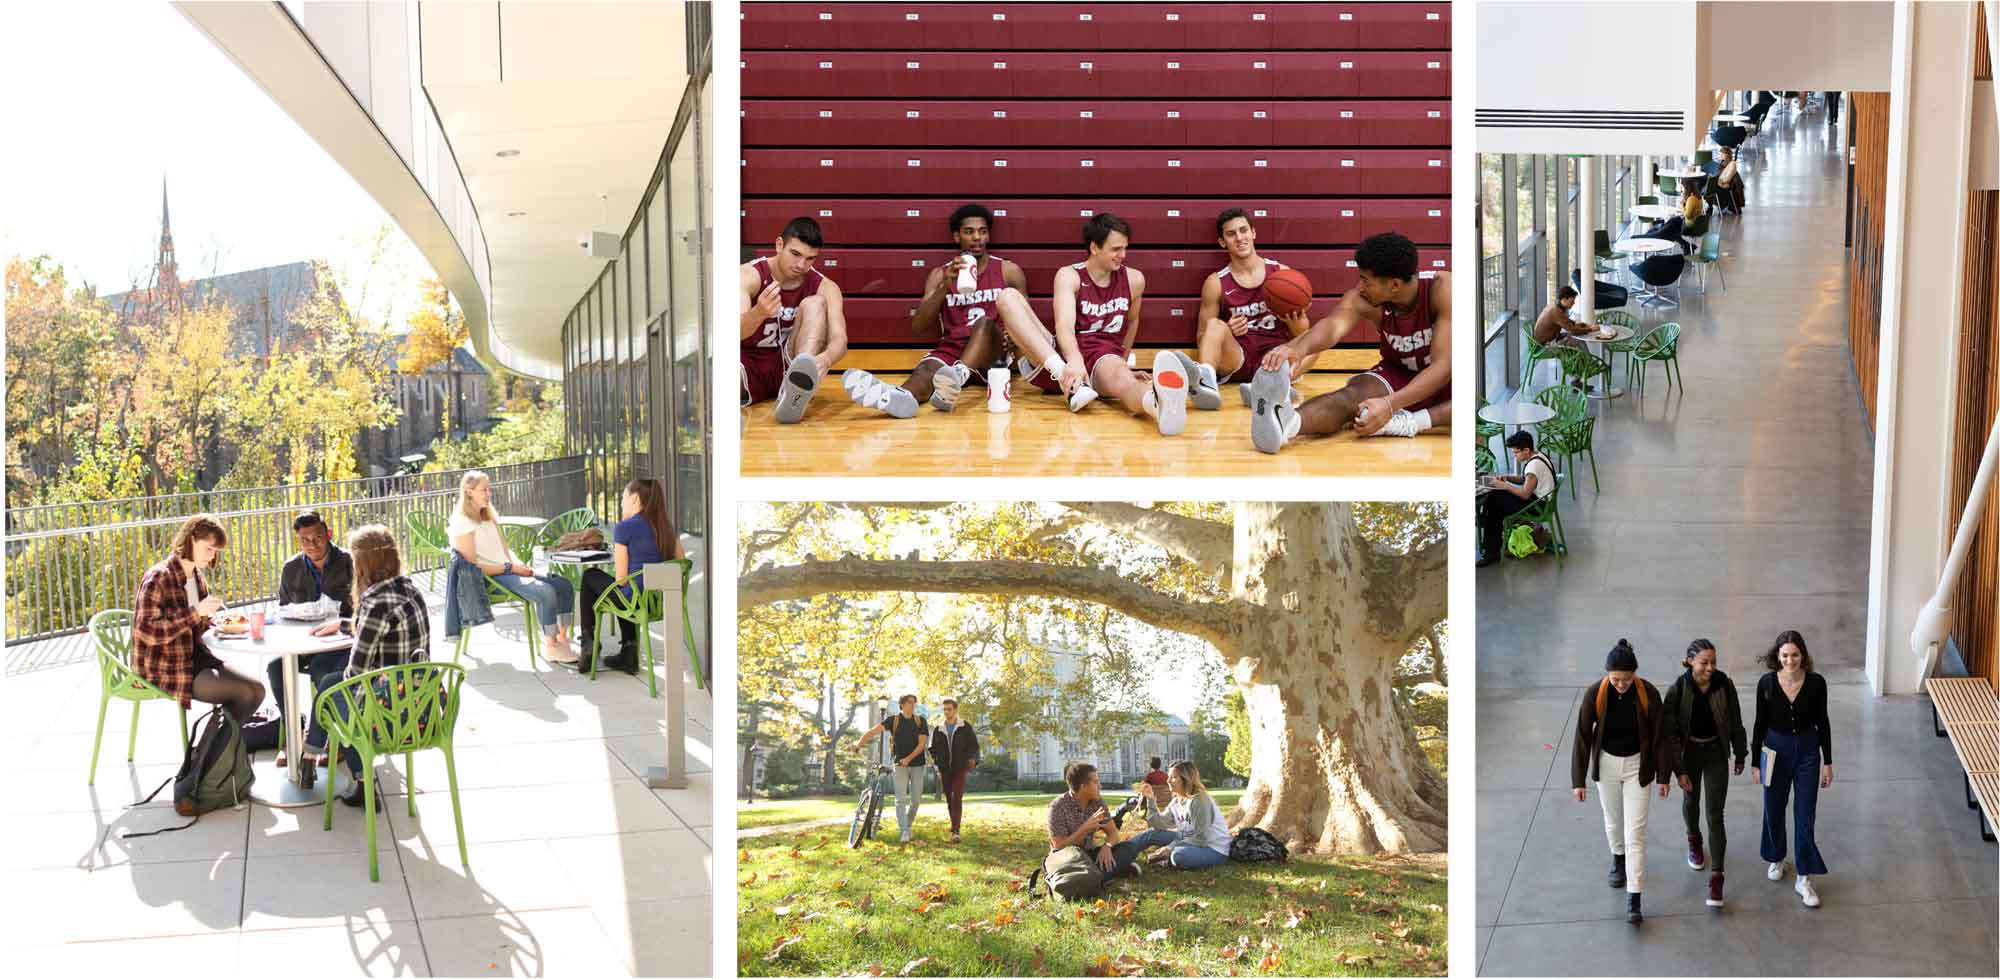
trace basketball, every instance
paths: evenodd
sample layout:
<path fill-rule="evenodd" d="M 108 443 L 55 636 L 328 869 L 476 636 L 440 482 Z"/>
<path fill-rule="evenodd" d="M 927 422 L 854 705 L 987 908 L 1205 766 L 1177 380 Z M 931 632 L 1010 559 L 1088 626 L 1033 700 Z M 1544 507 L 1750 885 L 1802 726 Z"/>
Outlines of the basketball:
<path fill-rule="evenodd" d="M 1287 267 L 1274 272 L 1267 277 L 1263 285 L 1263 291 L 1266 302 L 1271 311 L 1281 317 L 1308 308 L 1312 300 L 1312 287 L 1307 277 L 1296 269 Z"/>

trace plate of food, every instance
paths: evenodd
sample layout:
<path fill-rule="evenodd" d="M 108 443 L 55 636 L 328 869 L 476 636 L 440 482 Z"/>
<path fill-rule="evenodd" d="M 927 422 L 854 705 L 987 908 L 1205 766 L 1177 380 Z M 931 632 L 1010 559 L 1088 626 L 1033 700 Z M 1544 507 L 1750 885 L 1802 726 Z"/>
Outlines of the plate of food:
<path fill-rule="evenodd" d="M 1617 338 L 1617 331 L 1615 327 L 1606 326 L 1597 331 L 1595 338 L 1601 340 L 1611 340 Z"/>
<path fill-rule="evenodd" d="M 239 612 L 222 612 L 213 621 L 218 631 L 226 635 L 240 635 L 249 634 L 250 626 L 247 616 Z"/>

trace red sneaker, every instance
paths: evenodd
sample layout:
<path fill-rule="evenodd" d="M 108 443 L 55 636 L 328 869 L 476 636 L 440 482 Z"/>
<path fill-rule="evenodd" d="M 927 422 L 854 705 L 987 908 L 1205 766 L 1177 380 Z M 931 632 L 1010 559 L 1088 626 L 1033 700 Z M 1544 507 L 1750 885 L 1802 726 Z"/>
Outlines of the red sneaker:
<path fill-rule="evenodd" d="M 1712 908 L 1720 908 L 1724 906 L 1723 894 L 1724 884 L 1724 875 L 1720 871 L 1710 875 L 1706 905 Z"/>
<path fill-rule="evenodd" d="M 1706 864 L 1702 838 L 1699 834 L 1690 834 L 1688 838 L 1688 848 L 1687 863 L 1692 870 L 1699 871 L 1705 868 Z"/>

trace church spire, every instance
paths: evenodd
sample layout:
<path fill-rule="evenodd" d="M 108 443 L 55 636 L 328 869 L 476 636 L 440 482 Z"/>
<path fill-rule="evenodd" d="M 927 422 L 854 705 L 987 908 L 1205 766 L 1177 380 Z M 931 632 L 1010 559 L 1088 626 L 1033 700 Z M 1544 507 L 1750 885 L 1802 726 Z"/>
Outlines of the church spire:
<path fill-rule="evenodd" d="M 155 305 L 160 308 L 178 306 L 180 283 L 178 276 L 169 217 L 167 179 L 163 171 L 162 180 L 162 223 L 155 283 Z"/>

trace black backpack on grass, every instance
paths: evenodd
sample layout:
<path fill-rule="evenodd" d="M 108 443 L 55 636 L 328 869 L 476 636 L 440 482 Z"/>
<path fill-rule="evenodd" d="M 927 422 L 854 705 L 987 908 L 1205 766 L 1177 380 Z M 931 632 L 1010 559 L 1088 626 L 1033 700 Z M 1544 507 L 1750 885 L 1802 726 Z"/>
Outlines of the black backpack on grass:
<path fill-rule="evenodd" d="M 140 833 L 127 833 L 124 838 L 135 838 L 184 829 L 193 825 L 201 814 L 221 808 L 238 806 L 248 798 L 254 776 L 240 726 L 226 710 L 218 705 L 197 722 L 180 770 L 148 795 L 128 808 L 148 804 L 170 783 L 174 789 L 174 809 L 179 815 L 190 818 L 186 824 Z"/>
<path fill-rule="evenodd" d="M 1229 856 L 1231 862 L 1285 862 L 1288 858 L 1288 849 L 1285 843 L 1263 829 L 1253 826 L 1237 830 L 1232 840 Z"/>
<path fill-rule="evenodd" d="M 1042 865 L 1031 873 L 1027 889 L 1031 900 L 1042 895 L 1035 889 L 1038 878 L 1046 885 L 1049 898 L 1058 901 L 1083 900 L 1096 897 L 1103 893 L 1106 875 L 1089 853 L 1079 846 L 1070 846 L 1049 852 Z"/>

